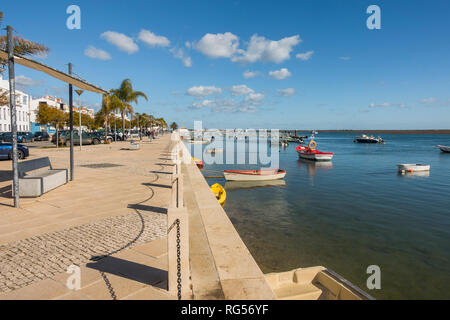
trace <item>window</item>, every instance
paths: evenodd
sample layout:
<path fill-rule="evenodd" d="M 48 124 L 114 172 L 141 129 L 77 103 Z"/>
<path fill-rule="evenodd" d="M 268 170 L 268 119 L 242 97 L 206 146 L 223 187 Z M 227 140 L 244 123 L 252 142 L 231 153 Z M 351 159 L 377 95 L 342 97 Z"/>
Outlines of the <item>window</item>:
<path fill-rule="evenodd" d="M 27 97 L 25 94 L 23 97 L 23 101 L 22 99 L 24 105 L 28 104 L 27 103 Z"/>

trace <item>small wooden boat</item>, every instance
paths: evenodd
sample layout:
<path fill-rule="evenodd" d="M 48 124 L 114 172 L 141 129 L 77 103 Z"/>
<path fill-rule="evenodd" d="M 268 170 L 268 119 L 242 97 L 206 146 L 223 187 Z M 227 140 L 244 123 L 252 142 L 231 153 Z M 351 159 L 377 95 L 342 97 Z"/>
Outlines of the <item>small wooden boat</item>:
<path fill-rule="evenodd" d="M 197 166 L 198 168 L 202 169 L 204 165 L 203 161 L 200 160 L 196 158 L 192 157 L 192 159 Z"/>
<path fill-rule="evenodd" d="M 216 197 L 218 201 L 221 206 L 224 206 L 226 199 L 226 193 L 225 189 L 219 184 L 217 183 L 211 186 L 211 190 L 214 194 Z"/>
<path fill-rule="evenodd" d="M 300 158 L 303 159 L 317 161 L 331 161 L 334 155 L 333 153 L 325 153 L 315 149 L 317 145 L 314 141 L 311 141 L 308 146 L 309 147 L 303 146 L 299 146 L 295 149 L 298 153 Z"/>
<path fill-rule="evenodd" d="M 262 169 L 260 170 L 228 170 L 224 171 L 224 176 L 227 181 L 255 181 L 274 180 L 281 179 L 285 177 L 286 171 L 279 169 Z"/>
<path fill-rule="evenodd" d="M 450 146 L 448 146 L 438 145 L 438 146 L 442 152 L 449 153 L 450 153 Z"/>
<path fill-rule="evenodd" d="M 417 172 L 421 172 L 430 171 L 430 165 L 420 164 L 398 164 L 397 167 L 398 167 L 398 171 L 403 173 L 404 172 L 410 172 L 408 173 Z"/>
<path fill-rule="evenodd" d="M 300 268 L 285 272 L 273 273 L 265 274 L 265 277 L 273 291 L 277 299 L 282 300 L 375 300 L 374 298 L 333 271 L 322 266 L 314 266 L 316 267 Z"/>

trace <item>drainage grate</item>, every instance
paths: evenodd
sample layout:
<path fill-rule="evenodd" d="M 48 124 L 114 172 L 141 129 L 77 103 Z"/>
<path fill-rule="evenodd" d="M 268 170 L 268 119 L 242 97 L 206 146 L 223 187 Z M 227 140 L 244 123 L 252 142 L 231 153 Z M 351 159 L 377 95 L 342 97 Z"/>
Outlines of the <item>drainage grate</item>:
<path fill-rule="evenodd" d="M 93 169 L 100 168 L 110 168 L 123 166 L 123 165 L 107 163 L 100 163 L 98 164 L 94 164 L 80 165 L 80 167 L 93 168 Z"/>

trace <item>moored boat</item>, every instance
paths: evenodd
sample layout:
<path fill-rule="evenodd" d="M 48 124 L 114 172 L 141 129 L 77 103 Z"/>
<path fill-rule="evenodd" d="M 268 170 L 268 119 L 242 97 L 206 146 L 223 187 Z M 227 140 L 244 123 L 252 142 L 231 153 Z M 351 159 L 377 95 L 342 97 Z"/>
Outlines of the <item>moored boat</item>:
<path fill-rule="evenodd" d="M 224 206 L 226 199 L 226 191 L 220 184 L 216 183 L 210 187 L 212 192 L 213 192 L 216 197 L 218 201 L 221 206 Z"/>
<path fill-rule="evenodd" d="M 279 169 L 262 169 L 260 170 L 227 170 L 223 172 L 224 176 L 227 181 L 255 181 L 274 180 L 281 179 L 285 177 L 286 171 Z"/>
<path fill-rule="evenodd" d="M 206 153 L 210 153 L 214 154 L 216 153 L 223 152 L 223 149 L 219 148 L 210 148 L 205 150 Z"/>
<path fill-rule="evenodd" d="M 316 161 L 331 161 L 334 155 L 334 153 L 326 153 L 315 149 L 317 145 L 315 141 L 311 141 L 308 146 L 309 147 L 303 146 L 298 146 L 296 149 L 301 159 L 304 159 Z"/>
<path fill-rule="evenodd" d="M 200 160 L 196 158 L 192 157 L 192 159 L 199 169 L 202 169 L 204 165 L 203 161 Z"/>
<path fill-rule="evenodd" d="M 397 165 L 399 173 L 400 172 L 423 172 L 430 171 L 430 165 L 422 164 L 399 164 Z"/>
<path fill-rule="evenodd" d="M 377 138 L 373 136 L 369 136 L 365 134 L 364 134 L 360 136 L 357 136 L 354 140 L 355 143 L 379 143 L 384 144 L 385 142 L 381 137 L 377 137 Z"/>
<path fill-rule="evenodd" d="M 450 146 L 448 146 L 438 145 L 438 146 L 442 152 L 449 153 L 450 153 Z"/>

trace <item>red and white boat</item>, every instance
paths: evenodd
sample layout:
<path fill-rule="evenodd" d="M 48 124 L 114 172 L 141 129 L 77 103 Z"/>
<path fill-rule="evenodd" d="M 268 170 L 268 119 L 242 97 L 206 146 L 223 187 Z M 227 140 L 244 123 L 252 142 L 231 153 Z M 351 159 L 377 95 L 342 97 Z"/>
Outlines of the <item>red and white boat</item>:
<path fill-rule="evenodd" d="M 309 160 L 320 161 L 331 161 L 334 155 L 333 153 L 325 153 L 315 149 L 315 148 L 317 144 L 313 141 L 312 140 L 308 146 L 308 147 L 299 145 L 296 149 L 298 153 L 300 158 Z"/>
<path fill-rule="evenodd" d="M 255 181 L 274 180 L 281 179 L 285 177 L 286 171 L 279 169 L 262 169 L 260 170 L 228 170 L 223 172 L 225 177 L 226 181 Z"/>

